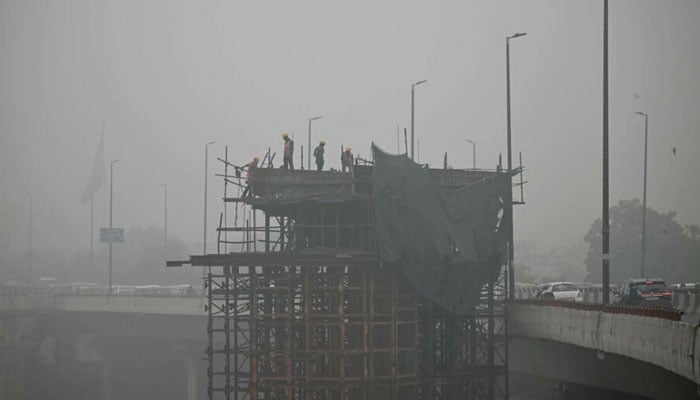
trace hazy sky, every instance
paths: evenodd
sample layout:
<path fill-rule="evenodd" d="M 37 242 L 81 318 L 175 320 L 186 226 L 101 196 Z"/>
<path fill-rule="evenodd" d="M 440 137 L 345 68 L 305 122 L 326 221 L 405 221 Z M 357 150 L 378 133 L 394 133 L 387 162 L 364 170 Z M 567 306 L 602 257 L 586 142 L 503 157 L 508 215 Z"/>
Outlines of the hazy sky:
<path fill-rule="evenodd" d="M 327 140 L 327 165 L 337 167 L 341 143 L 366 156 L 372 140 L 389 151 L 396 151 L 396 127 L 410 124 L 410 83 L 426 78 L 429 82 L 416 89 L 416 132 L 421 141 L 421 161 L 440 166 L 445 150 L 454 167 L 471 167 L 471 147 L 464 138 L 477 141 L 477 166 L 492 169 L 505 148 L 505 35 L 523 31 L 529 34 L 511 42 L 514 151 L 522 151 L 526 169 L 526 205 L 516 209 L 516 240 L 531 239 L 546 248 L 580 241 L 593 220 L 601 215 L 602 1 L 278 1 L 0 1 L 0 257 L 27 248 L 27 192 L 34 194 L 35 248 L 88 248 L 89 205 L 80 204 L 104 119 L 106 161 L 121 159 L 115 169 L 115 226 L 132 227 L 162 226 L 162 181 L 169 185 L 169 231 L 190 243 L 201 242 L 204 143 L 217 140 L 210 150 L 210 173 L 221 172 L 215 159 L 228 144 L 231 157 L 241 164 L 270 147 L 280 153 L 282 131 L 294 131 L 298 148 L 306 142 L 307 117 L 324 115 L 314 126 L 314 138 Z M 633 114 L 636 109 L 650 113 L 648 205 L 660 211 L 677 211 L 681 223 L 700 223 L 700 75 L 700 4 L 697 0 L 649 1 L 610 1 L 610 73 L 611 205 L 621 198 L 642 197 L 643 119 Z M 223 185 L 210 176 L 209 237 L 213 239 Z M 108 225 L 108 189 L 106 185 L 96 196 L 96 227 Z"/>

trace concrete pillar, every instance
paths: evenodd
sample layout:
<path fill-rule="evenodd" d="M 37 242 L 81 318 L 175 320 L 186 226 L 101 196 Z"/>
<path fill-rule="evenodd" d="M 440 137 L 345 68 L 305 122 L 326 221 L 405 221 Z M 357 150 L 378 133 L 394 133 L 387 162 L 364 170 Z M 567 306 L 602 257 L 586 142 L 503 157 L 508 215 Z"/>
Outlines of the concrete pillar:
<path fill-rule="evenodd" d="M 77 397 L 77 391 L 79 383 L 79 378 L 75 376 L 76 352 L 76 344 L 74 331 L 60 330 L 54 335 L 56 342 L 55 349 L 54 372 L 56 379 L 57 387 L 54 388 L 58 398 L 73 398 Z"/>
<path fill-rule="evenodd" d="M 33 382 L 32 368 L 36 360 L 35 355 L 38 345 L 34 339 L 36 328 L 36 319 L 32 316 L 24 314 L 5 314 L 0 317 L 0 399 L 19 400 L 32 397 L 34 393 L 30 390 Z"/>
<path fill-rule="evenodd" d="M 101 366 L 101 400 L 111 400 L 111 362 L 108 358 L 103 356 L 103 359 L 100 364 Z"/>
<path fill-rule="evenodd" d="M 175 350 L 180 353 L 184 362 L 186 369 L 186 384 L 187 400 L 206 399 L 206 364 L 202 358 L 202 351 L 203 347 L 201 343 L 187 343 L 181 342 L 175 345 Z"/>
<path fill-rule="evenodd" d="M 0 398 L 11 400 L 20 400 L 24 398 L 24 387 L 27 380 L 25 364 L 26 360 L 22 346 L 16 345 L 14 346 L 9 345 L 0 347 Z"/>
<path fill-rule="evenodd" d="M 186 368 L 187 396 L 187 400 L 197 400 L 197 385 L 199 370 L 195 361 L 188 353 L 184 353 L 184 357 Z"/>

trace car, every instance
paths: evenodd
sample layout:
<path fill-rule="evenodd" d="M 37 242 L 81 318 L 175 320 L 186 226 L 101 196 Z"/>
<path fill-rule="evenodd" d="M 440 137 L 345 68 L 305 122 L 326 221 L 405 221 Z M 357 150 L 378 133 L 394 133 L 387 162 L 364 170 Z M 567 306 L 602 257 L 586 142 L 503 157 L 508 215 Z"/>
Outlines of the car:
<path fill-rule="evenodd" d="M 553 282 L 543 286 L 543 290 L 538 294 L 537 298 L 543 300 L 569 300 L 574 301 L 579 294 L 579 289 L 576 284 L 569 282 Z"/>
<path fill-rule="evenodd" d="M 660 278 L 641 278 L 639 279 L 629 279 L 621 285 L 617 295 L 616 303 L 621 305 L 672 308 L 672 299 L 671 294 L 664 281 Z"/>
<path fill-rule="evenodd" d="M 671 290 L 694 290 L 698 288 L 700 288 L 700 284 L 693 282 L 689 282 L 691 283 L 679 283 L 673 284 L 668 287 Z"/>

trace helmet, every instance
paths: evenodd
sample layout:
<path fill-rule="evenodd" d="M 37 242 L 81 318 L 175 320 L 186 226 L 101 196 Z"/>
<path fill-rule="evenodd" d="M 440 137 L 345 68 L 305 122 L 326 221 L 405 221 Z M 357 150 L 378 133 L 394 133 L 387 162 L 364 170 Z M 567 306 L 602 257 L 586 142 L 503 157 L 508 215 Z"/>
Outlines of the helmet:
<path fill-rule="evenodd" d="M 321 140 L 320 143 L 320 145 L 325 145 L 326 144 L 325 140 Z"/>
<path fill-rule="evenodd" d="M 349 146 L 344 149 L 348 152 L 349 152 L 353 149 Z"/>
<path fill-rule="evenodd" d="M 286 139 L 287 138 L 289 137 L 288 133 L 284 132 L 282 135 L 282 137 Z"/>
<path fill-rule="evenodd" d="M 260 160 L 259 156 L 256 156 L 252 159 L 256 162 L 258 162 Z"/>

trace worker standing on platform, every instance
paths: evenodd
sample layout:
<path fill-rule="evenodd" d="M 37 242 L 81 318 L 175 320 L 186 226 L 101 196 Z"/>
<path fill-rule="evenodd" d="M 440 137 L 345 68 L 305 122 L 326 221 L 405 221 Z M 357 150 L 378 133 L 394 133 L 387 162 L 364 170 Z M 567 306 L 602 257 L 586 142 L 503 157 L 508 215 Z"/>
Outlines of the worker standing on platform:
<path fill-rule="evenodd" d="M 349 146 L 345 148 L 345 150 L 341 155 L 341 159 L 342 171 L 346 173 L 346 167 L 348 171 L 351 171 L 352 166 L 354 163 L 354 157 L 351 151 L 353 149 Z"/>
<path fill-rule="evenodd" d="M 242 197 L 245 197 L 250 194 L 251 188 L 251 183 L 252 171 L 258 167 L 259 157 L 255 156 L 252 161 L 251 161 L 247 164 L 245 168 L 247 169 L 246 174 L 247 184 L 245 189 L 244 190 Z"/>
<path fill-rule="evenodd" d="M 284 170 L 294 170 L 293 162 L 294 144 L 293 140 L 289 138 L 289 135 L 285 132 L 282 136 L 284 140 L 283 165 Z"/>
<path fill-rule="evenodd" d="M 315 162 L 317 167 L 317 171 L 322 171 L 324 163 L 324 157 L 325 141 L 321 140 L 318 145 L 314 150 L 313 154 L 315 158 Z"/>

